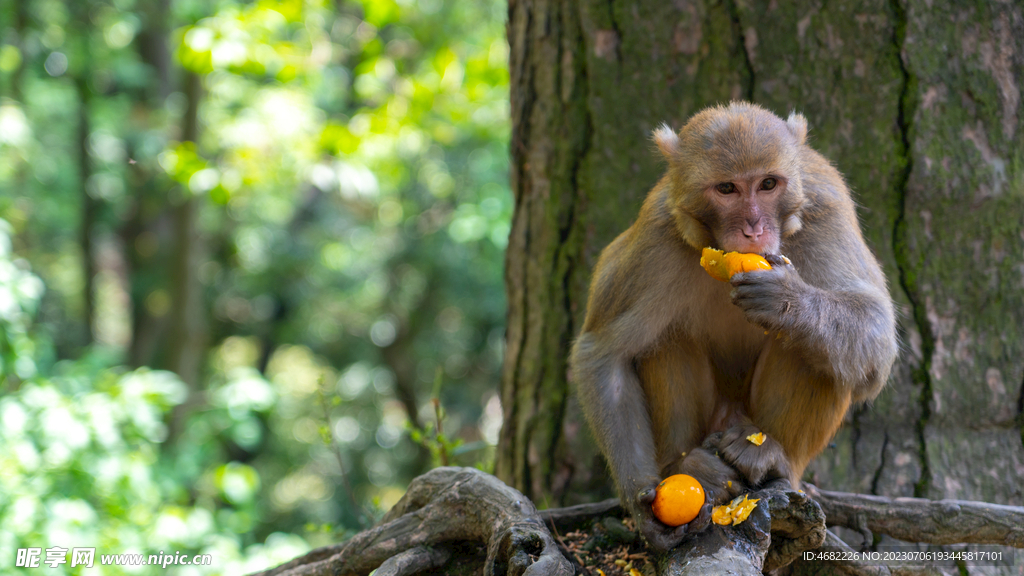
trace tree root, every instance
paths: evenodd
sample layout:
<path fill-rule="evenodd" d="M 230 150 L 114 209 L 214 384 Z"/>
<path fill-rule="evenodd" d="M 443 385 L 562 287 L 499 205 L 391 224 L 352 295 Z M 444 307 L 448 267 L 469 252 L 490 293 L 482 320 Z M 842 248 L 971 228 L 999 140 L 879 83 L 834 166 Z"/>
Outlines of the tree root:
<path fill-rule="evenodd" d="M 471 468 L 437 468 L 413 480 L 406 495 L 387 513 L 378 525 L 353 537 L 345 543 L 318 549 L 263 573 L 259 576 L 363 576 L 376 569 L 376 576 L 406 576 L 444 568 L 452 559 L 465 558 L 467 546 L 483 557 L 484 576 L 557 576 L 574 574 L 574 568 L 551 535 L 586 529 L 602 518 L 627 516 L 616 500 L 539 512 L 525 496 L 488 474 Z M 754 576 L 770 571 L 794 575 L 826 573 L 832 574 L 909 576 L 923 573 L 921 568 L 864 564 L 847 560 L 840 562 L 813 561 L 791 564 L 809 550 L 854 551 L 825 527 L 826 513 L 829 524 L 888 535 L 905 541 L 935 544 L 972 543 L 1024 547 L 1024 508 L 974 502 L 902 498 L 896 499 L 823 491 L 807 484 L 807 492 L 764 490 L 749 495 L 761 500 L 745 522 L 735 526 L 712 526 L 655 561 L 659 576 L 682 576 L 724 573 Z"/>
<path fill-rule="evenodd" d="M 343 544 L 319 549 L 261 574 L 261 576 L 362 576 L 377 568 L 377 576 L 406 576 L 442 566 L 451 556 L 449 545 L 471 542 L 488 543 L 484 576 L 556 576 L 573 574 L 572 565 L 560 552 L 555 542 L 543 524 L 532 502 L 494 477 L 474 469 L 446 467 L 433 470 L 413 480 L 407 493 L 384 517 L 379 525 L 358 534 Z"/>
<path fill-rule="evenodd" d="M 972 501 L 946 500 L 935 501 L 917 498 L 896 498 L 826 491 L 807 484 L 806 489 L 825 511 L 830 526 L 843 526 L 857 531 L 888 535 L 899 540 L 939 545 L 963 543 L 1004 545 L 1024 549 L 1024 507 L 1000 505 Z"/>

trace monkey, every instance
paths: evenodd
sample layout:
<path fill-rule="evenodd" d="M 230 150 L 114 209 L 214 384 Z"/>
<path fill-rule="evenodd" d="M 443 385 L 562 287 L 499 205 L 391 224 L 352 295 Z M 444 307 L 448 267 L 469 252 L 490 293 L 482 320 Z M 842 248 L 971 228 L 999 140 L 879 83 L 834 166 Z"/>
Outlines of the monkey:
<path fill-rule="evenodd" d="M 734 102 L 701 110 L 676 133 L 663 124 L 652 136 L 669 167 L 649 192 L 634 223 L 603 250 L 593 271 L 584 323 L 571 349 L 570 370 L 584 415 L 607 462 L 622 502 L 650 547 L 664 552 L 707 527 L 712 507 L 751 489 L 798 486 L 806 466 L 832 439 L 851 405 L 873 399 L 886 383 L 897 352 L 895 311 L 880 264 L 864 242 L 850 192 L 836 167 L 807 144 L 807 119 L 794 111 L 786 120 L 754 103 Z M 678 472 L 694 476 L 705 489 L 706 503 L 695 520 L 676 528 L 654 519 L 651 507 L 658 481 Z M 727 284 L 710 278 L 699 265 L 700 249 L 707 247 L 763 255 L 772 268 L 735 274 Z M 760 447 L 745 439 L 760 430 L 768 438 Z"/>

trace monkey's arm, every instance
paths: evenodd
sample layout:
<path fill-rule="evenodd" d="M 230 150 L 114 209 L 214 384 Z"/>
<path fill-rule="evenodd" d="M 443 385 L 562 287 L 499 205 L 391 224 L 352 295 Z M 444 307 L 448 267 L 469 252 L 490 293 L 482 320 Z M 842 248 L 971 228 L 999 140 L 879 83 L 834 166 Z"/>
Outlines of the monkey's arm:
<path fill-rule="evenodd" d="M 645 396 L 633 365 L 632 342 L 626 342 L 612 329 L 596 332 L 583 332 L 574 345 L 571 361 L 574 380 L 589 423 L 606 455 L 610 456 L 610 465 L 617 484 L 627 492 L 660 476 L 655 457 L 655 448 Z"/>
<path fill-rule="evenodd" d="M 646 219 L 642 213 L 640 221 L 604 250 L 595 272 L 583 331 L 575 343 L 570 360 L 573 378 L 587 420 L 607 460 L 624 505 L 636 519 L 641 532 L 652 546 L 665 551 L 677 544 L 689 530 L 687 525 L 672 529 L 655 520 L 650 507 L 656 484 L 661 480 L 647 399 L 635 368 L 635 359 L 650 350 L 678 314 L 679 303 L 671 296 L 678 293 L 678 271 L 684 260 L 678 252 L 683 245 L 661 236 L 662 228 Z"/>
<path fill-rule="evenodd" d="M 785 346 L 797 349 L 809 365 L 852 389 L 854 400 L 868 399 L 876 395 L 886 380 L 897 352 L 895 314 L 880 266 L 860 237 L 851 203 L 847 206 L 837 206 L 803 228 L 785 249 L 800 268 L 774 257 L 773 270 L 737 274 L 733 278 L 733 302 L 746 312 L 748 320 L 771 331 L 780 333 Z"/>
<path fill-rule="evenodd" d="M 710 521 L 710 505 L 691 523 L 676 527 L 664 525 L 654 517 L 651 506 L 661 475 L 655 458 L 656 452 L 646 400 L 629 354 L 615 353 L 615 347 L 624 343 L 608 334 L 584 332 L 575 343 L 571 359 L 574 381 L 589 424 L 608 462 L 623 505 L 636 521 L 638 530 L 652 548 L 664 552 L 678 545 L 686 535 L 703 529 Z"/>

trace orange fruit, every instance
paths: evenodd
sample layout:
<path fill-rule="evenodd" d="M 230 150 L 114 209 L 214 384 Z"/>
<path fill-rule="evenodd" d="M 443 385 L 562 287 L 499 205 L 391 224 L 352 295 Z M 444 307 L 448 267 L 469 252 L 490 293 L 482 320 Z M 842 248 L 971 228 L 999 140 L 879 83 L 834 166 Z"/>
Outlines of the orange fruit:
<path fill-rule="evenodd" d="M 676 474 L 665 479 L 657 486 L 655 498 L 652 504 L 653 513 L 663 523 L 670 526 L 679 526 L 688 523 L 696 518 L 705 502 L 705 493 L 700 483 L 691 476 L 683 474 Z"/>
<path fill-rule="evenodd" d="M 770 270 L 771 266 L 764 258 L 757 254 L 748 254 L 733 252 L 723 253 L 722 251 L 707 247 L 702 250 L 700 265 L 714 278 L 721 281 L 727 281 L 736 273 L 758 270 Z"/>

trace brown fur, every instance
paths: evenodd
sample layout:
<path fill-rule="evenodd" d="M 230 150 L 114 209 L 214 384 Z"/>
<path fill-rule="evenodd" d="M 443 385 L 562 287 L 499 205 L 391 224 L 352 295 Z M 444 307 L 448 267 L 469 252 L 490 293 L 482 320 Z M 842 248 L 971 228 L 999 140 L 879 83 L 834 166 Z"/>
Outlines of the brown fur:
<path fill-rule="evenodd" d="M 649 506 L 655 484 L 668 474 L 684 472 L 699 478 L 714 505 L 746 489 L 785 480 L 796 485 L 809 461 L 829 443 L 851 403 L 873 398 L 884 385 L 896 353 L 894 312 L 880 267 L 862 240 L 851 198 L 840 174 L 806 143 L 807 121 L 797 113 L 784 120 L 753 104 L 735 103 L 698 112 L 677 135 L 664 126 L 655 132 L 655 142 L 669 163 L 667 173 L 649 194 L 635 223 L 604 250 L 593 275 L 586 319 L 570 360 L 586 416 L 608 461 L 623 500 L 652 546 L 665 550 L 707 523 L 707 509 L 692 524 L 672 529 L 653 519 Z M 735 275 L 730 285 L 710 278 L 698 264 L 703 246 L 761 252 L 774 262 L 772 270 Z M 761 446 L 752 445 L 745 436 L 760 430 L 770 438 Z M 774 255 L 786 254 L 792 266 Z"/>

